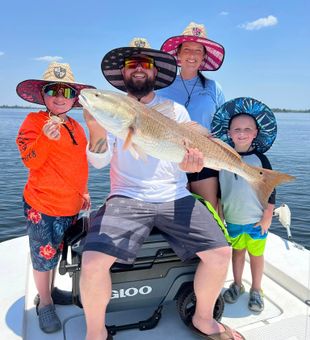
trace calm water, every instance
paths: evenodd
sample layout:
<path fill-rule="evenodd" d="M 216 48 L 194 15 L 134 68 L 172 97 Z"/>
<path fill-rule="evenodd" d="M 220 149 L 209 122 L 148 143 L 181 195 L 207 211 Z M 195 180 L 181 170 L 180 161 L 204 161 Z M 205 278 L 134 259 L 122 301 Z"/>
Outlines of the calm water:
<path fill-rule="evenodd" d="M 285 202 L 290 208 L 292 215 L 292 222 L 291 229 L 294 240 L 310 249 L 310 201 L 309 197 L 310 187 L 310 179 L 309 175 L 310 165 L 309 143 L 310 127 L 310 114 L 302 113 L 276 113 L 278 124 L 278 136 L 272 148 L 267 153 L 274 169 L 286 172 L 297 177 L 296 181 L 279 186 L 277 190 L 277 206 Z M 0 157 L 0 186 L 1 190 L 0 201 L 0 213 L 2 217 L 0 221 L 0 241 L 16 237 L 25 234 L 25 226 L 22 207 L 22 191 L 27 178 L 27 170 L 22 164 L 15 143 L 16 135 L 19 127 L 29 110 L 22 109 L 0 109 L 1 128 L 0 133 L 1 152 Z M 109 182 L 108 169 L 97 170 L 90 168 L 89 189 L 92 199 L 92 207 L 96 208 L 102 203 L 109 188 Z M 275 218 L 271 231 L 286 238 L 286 231 Z M 81 111 L 71 114 L 85 126 L 83 122 Z"/>

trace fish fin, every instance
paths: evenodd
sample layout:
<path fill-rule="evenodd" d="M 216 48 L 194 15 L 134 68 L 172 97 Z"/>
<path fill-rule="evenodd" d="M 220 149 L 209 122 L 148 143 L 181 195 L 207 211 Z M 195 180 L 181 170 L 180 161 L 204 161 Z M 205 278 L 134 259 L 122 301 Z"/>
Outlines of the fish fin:
<path fill-rule="evenodd" d="M 123 150 L 128 150 L 135 159 L 139 159 L 139 158 L 145 161 L 147 161 L 147 154 L 142 150 L 144 149 L 140 148 L 137 144 L 132 143 L 132 138 L 134 134 L 134 129 L 133 127 L 129 127 L 128 133 L 124 142 L 123 146 Z"/>
<path fill-rule="evenodd" d="M 134 159 L 138 160 L 139 159 L 139 155 L 138 153 L 133 146 L 132 144 L 129 148 L 128 146 L 128 150 Z"/>
<path fill-rule="evenodd" d="M 129 127 L 127 136 L 126 136 L 123 146 L 123 150 L 126 150 L 130 148 L 132 144 L 132 138 L 134 134 L 134 129 L 131 127 Z"/>
<path fill-rule="evenodd" d="M 148 157 L 146 153 L 137 145 L 132 143 L 128 149 L 128 150 L 131 154 L 136 160 L 141 159 L 146 162 Z"/>
<path fill-rule="evenodd" d="M 257 195 L 259 200 L 265 209 L 268 204 L 268 200 L 271 194 L 276 186 L 282 183 L 291 181 L 295 179 L 295 177 L 287 174 L 272 170 L 252 166 L 248 165 L 252 168 L 260 171 L 261 179 L 250 183 L 255 191 Z"/>
<path fill-rule="evenodd" d="M 178 123 L 182 126 L 191 130 L 193 130 L 202 135 L 209 138 L 210 137 L 212 136 L 208 129 L 204 127 L 198 123 L 194 121 L 190 121 L 188 122 L 184 122 Z"/>
<path fill-rule="evenodd" d="M 163 102 L 152 106 L 152 110 L 153 109 L 167 117 L 173 120 L 176 120 L 176 117 L 174 109 L 174 104 L 171 100 L 167 100 Z"/>

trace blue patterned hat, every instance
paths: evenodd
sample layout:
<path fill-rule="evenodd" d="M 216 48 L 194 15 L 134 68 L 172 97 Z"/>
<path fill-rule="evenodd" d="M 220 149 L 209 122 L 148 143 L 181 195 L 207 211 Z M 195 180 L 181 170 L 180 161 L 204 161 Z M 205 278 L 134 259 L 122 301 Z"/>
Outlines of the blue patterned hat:
<path fill-rule="evenodd" d="M 215 137 L 219 138 L 233 147 L 233 143 L 228 134 L 228 128 L 231 118 L 236 115 L 243 114 L 247 114 L 251 116 L 255 119 L 259 129 L 257 136 L 253 142 L 253 145 L 258 152 L 264 153 L 272 146 L 277 134 L 277 128 L 276 119 L 271 109 L 261 102 L 255 99 L 248 97 L 243 97 L 239 98 L 236 98 L 225 103 L 218 109 L 214 115 L 211 125 L 211 129 L 212 133 Z"/>

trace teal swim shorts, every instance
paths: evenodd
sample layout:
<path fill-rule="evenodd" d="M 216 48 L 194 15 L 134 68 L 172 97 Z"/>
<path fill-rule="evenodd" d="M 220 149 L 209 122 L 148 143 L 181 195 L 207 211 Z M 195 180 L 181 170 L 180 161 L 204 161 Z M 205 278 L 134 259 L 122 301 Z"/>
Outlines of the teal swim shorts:
<path fill-rule="evenodd" d="M 251 255 L 256 256 L 262 256 L 265 248 L 267 236 L 268 233 L 261 234 L 261 226 L 254 227 L 254 223 L 250 224 L 242 225 L 227 223 L 227 230 L 229 234 L 230 238 L 231 246 L 232 244 L 233 249 L 239 250 L 246 249 Z"/>

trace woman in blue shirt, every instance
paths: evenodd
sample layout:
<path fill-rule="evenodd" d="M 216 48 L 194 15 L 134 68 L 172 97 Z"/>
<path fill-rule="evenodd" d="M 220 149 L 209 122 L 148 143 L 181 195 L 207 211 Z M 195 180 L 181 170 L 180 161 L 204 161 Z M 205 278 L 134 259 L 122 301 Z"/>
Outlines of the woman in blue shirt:
<path fill-rule="evenodd" d="M 212 117 L 215 112 L 225 101 L 223 93 L 219 84 L 213 80 L 206 78 L 201 71 L 214 71 L 220 68 L 224 59 L 224 47 L 217 43 L 207 39 L 204 26 L 191 22 L 180 36 L 175 36 L 167 39 L 160 49 L 175 56 L 180 67 L 180 72 L 173 84 L 159 91 L 161 95 L 177 102 L 185 106 L 189 113 L 192 120 L 200 124 L 209 130 L 211 125 Z M 217 208 L 218 172 L 211 169 L 205 168 L 199 173 L 191 173 L 187 175 L 191 192 L 198 194 L 211 203 L 216 210 Z"/>

